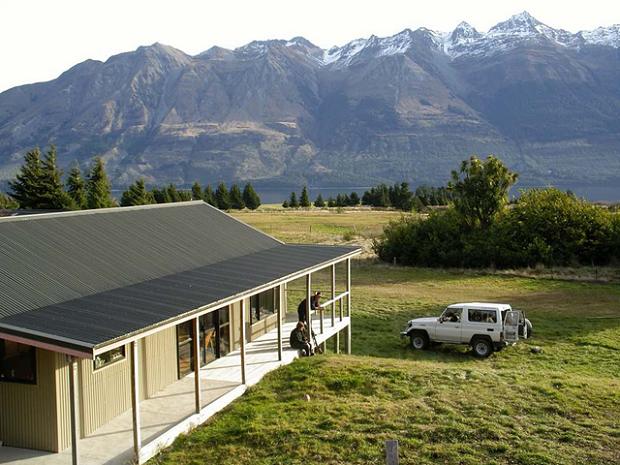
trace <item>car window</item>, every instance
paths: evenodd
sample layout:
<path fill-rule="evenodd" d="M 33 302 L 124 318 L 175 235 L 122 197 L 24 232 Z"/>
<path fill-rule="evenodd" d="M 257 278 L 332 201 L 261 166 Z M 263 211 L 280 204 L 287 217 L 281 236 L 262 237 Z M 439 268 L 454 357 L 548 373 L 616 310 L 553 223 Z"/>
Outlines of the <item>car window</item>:
<path fill-rule="evenodd" d="M 463 308 L 450 308 L 450 307 L 445 309 L 440 318 L 442 320 L 440 321 L 453 322 L 457 322 L 461 321 L 462 309 Z"/>
<path fill-rule="evenodd" d="M 497 312 L 494 310 L 470 309 L 468 311 L 468 320 L 473 323 L 497 323 Z"/>

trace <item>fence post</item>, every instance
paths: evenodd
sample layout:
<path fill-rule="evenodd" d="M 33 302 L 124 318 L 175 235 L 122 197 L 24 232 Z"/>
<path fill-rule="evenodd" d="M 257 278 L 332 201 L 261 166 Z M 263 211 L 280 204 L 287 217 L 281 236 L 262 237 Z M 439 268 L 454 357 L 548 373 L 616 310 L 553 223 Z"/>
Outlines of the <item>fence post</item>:
<path fill-rule="evenodd" d="M 398 444 L 398 440 L 386 440 L 385 445 L 386 465 L 399 465 Z"/>

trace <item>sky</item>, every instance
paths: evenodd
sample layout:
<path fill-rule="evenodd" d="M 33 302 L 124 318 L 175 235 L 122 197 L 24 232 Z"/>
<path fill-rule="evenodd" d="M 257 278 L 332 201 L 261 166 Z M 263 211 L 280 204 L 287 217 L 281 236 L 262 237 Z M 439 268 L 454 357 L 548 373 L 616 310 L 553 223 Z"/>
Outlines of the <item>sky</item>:
<path fill-rule="evenodd" d="M 157 42 L 173 46 L 191 55 L 197 54 L 215 45 L 233 49 L 253 40 L 280 39 L 302 36 L 324 48 L 343 44 L 353 39 L 373 35 L 388 36 L 407 28 L 425 27 L 448 32 L 464 19 L 482 32 L 524 9 L 547 25 L 575 32 L 620 23 L 620 1 L 592 0 L 577 2 L 549 0 L 516 1 L 508 0 L 422 0 L 306 0 L 302 2 L 293 0 L 149 0 L 2 0 L 0 8 L 0 40 L 3 65 L 0 71 L 0 92 L 17 85 L 53 79 L 72 66 L 87 59 L 105 60 L 113 55 Z"/>

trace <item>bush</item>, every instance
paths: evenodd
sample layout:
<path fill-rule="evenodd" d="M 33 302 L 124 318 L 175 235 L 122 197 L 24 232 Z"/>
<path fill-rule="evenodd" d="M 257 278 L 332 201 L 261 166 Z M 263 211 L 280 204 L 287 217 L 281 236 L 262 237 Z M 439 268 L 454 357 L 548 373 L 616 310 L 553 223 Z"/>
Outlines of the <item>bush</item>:
<path fill-rule="evenodd" d="M 383 237 L 374 243 L 374 249 L 381 259 L 390 262 L 396 260 L 398 264 L 438 267 L 480 267 L 495 266 L 503 268 L 543 265 L 549 266 L 592 265 L 603 265 L 620 260 L 620 216 L 555 189 L 526 191 L 512 208 L 504 209 L 488 228 L 471 228 L 454 208 L 431 213 L 427 220 L 414 217 L 408 217 L 389 224 L 384 230 Z"/>

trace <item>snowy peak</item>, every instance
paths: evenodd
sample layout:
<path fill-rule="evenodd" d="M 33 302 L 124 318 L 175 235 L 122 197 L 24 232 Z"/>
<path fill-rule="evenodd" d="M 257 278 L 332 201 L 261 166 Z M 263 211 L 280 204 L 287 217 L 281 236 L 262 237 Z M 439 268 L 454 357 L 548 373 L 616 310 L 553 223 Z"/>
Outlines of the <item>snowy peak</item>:
<path fill-rule="evenodd" d="M 600 27 L 591 31 L 582 31 L 578 33 L 586 45 L 593 45 L 606 46 L 616 48 L 620 48 L 620 24 L 616 24 L 608 27 Z"/>
<path fill-rule="evenodd" d="M 450 36 L 450 40 L 454 42 L 465 40 L 474 40 L 483 36 L 472 26 L 466 22 L 461 22 L 453 31 Z"/>
<path fill-rule="evenodd" d="M 511 16 L 508 20 L 501 22 L 494 26 L 489 30 L 489 34 L 497 33 L 524 34 L 534 34 L 538 33 L 537 27 L 542 24 L 535 18 L 526 11 L 521 12 L 521 13 Z"/>

